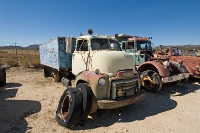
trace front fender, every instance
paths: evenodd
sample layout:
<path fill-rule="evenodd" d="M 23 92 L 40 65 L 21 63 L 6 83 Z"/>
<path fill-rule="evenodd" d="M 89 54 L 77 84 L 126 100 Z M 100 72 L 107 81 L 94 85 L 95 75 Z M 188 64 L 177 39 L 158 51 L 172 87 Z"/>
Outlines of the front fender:
<path fill-rule="evenodd" d="M 151 61 L 147 61 L 143 63 L 138 66 L 138 71 L 142 72 L 147 70 L 151 70 L 157 72 L 160 76 L 165 77 L 166 77 L 170 76 L 168 70 L 164 67 L 165 66 L 159 63 L 160 62 Z"/>
<path fill-rule="evenodd" d="M 108 88 L 109 80 L 109 76 L 106 74 L 97 74 L 93 71 L 83 71 L 78 74 L 77 75 L 75 81 L 75 85 L 78 85 L 79 83 L 83 83 L 85 82 L 89 84 L 92 90 L 96 100 L 100 100 L 105 99 L 107 98 L 107 94 L 109 87 Z M 99 80 L 100 78 L 104 78 L 106 82 L 103 86 L 99 85 Z"/>
<path fill-rule="evenodd" d="M 194 70 L 187 64 L 184 64 L 184 65 L 191 76 L 195 76 L 196 74 Z"/>

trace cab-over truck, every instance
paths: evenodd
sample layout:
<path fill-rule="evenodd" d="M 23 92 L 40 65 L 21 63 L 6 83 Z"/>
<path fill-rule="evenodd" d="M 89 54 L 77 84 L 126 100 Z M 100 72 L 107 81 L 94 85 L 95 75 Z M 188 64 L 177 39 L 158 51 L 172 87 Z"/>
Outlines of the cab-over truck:
<path fill-rule="evenodd" d="M 40 45 L 40 58 L 41 62 L 44 66 L 44 74 L 46 77 L 54 75 L 53 76 L 56 82 L 60 80 L 67 88 L 61 97 L 56 114 L 56 119 L 58 123 L 64 126 L 69 127 L 87 118 L 88 114 L 92 114 L 98 109 L 112 109 L 132 104 L 140 100 L 145 96 L 144 92 L 140 90 L 141 81 L 138 75 L 137 71 L 134 66 L 134 61 L 131 55 L 121 50 L 119 43 L 112 37 L 107 36 L 93 35 L 92 30 L 88 30 L 88 35 L 82 35 L 77 38 L 65 37 L 58 37 L 44 44 Z"/>
<path fill-rule="evenodd" d="M 175 84 L 179 83 L 183 79 L 188 79 L 189 75 L 185 67 L 182 63 L 181 61 L 169 61 L 169 58 L 154 58 L 152 47 L 151 38 L 153 37 L 145 38 L 147 37 L 134 36 L 125 34 L 121 34 L 115 36 L 121 45 L 121 47 L 123 50 L 131 55 L 134 61 L 134 64 L 137 68 L 140 73 L 141 71 L 140 77 L 142 81 L 142 88 L 147 91 L 150 92 L 157 92 L 162 88 L 162 84 L 171 82 Z"/>

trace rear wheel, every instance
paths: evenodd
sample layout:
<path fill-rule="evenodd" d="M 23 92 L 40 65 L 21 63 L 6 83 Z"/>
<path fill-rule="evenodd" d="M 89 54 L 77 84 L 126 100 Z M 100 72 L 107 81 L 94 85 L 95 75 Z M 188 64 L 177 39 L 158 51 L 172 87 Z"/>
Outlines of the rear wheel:
<path fill-rule="evenodd" d="M 141 89 L 145 89 L 143 90 L 154 93 L 159 91 L 162 87 L 162 82 L 159 76 L 156 72 L 149 70 L 145 71 L 141 73 L 141 78 L 142 82 Z"/>
<path fill-rule="evenodd" d="M 52 75 L 54 83 L 55 82 L 60 82 L 61 80 L 61 75 L 59 71 L 57 70 L 53 70 Z"/>
<path fill-rule="evenodd" d="M 78 123 L 79 117 L 81 113 L 82 107 L 82 94 L 80 90 L 75 88 L 67 88 L 64 92 L 60 99 L 56 113 L 56 121 L 61 125 L 69 128 Z"/>
<path fill-rule="evenodd" d="M 51 77 L 51 75 L 52 69 L 50 67 L 46 66 L 44 68 L 44 77 Z"/>

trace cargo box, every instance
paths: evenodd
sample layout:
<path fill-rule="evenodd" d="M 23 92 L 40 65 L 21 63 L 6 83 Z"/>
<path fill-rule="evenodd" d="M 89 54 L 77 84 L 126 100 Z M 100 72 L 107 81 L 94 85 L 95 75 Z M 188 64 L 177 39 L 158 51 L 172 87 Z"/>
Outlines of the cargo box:
<path fill-rule="evenodd" d="M 40 56 L 40 63 L 43 65 L 59 70 L 64 69 L 66 70 L 72 67 L 72 54 L 75 49 L 76 40 L 75 38 L 67 37 L 55 37 L 57 38 L 53 39 L 46 43 L 42 44 L 39 46 Z"/>

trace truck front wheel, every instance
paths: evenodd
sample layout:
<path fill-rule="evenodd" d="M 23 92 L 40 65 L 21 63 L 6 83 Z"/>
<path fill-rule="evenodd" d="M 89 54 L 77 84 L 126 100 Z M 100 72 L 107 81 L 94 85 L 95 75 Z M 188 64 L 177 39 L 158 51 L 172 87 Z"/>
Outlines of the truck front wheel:
<path fill-rule="evenodd" d="M 78 89 L 82 92 L 83 96 L 83 108 L 79 118 L 79 122 L 83 122 L 86 118 L 87 119 L 88 116 L 91 109 L 92 103 L 92 99 L 93 93 L 91 88 L 88 84 L 84 83 L 80 83 L 75 87 Z"/>
<path fill-rule="evenodd" d="M 145 71 L 141 73 L 141 78 L 142 82 L 141 89 L 145 89 L 143 90 L 154 93 L 159 91 L 162 87 L 162 82 L 159 76 L 156 72 L 149 70 Z"/>

